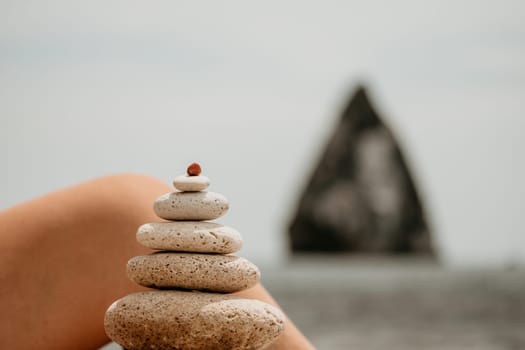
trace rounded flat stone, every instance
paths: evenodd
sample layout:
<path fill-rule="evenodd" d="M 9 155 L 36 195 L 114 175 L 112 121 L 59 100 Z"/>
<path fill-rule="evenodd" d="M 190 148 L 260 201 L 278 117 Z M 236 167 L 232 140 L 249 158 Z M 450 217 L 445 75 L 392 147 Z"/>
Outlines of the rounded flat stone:
<path fill-rule="evenodd" d="M 159 252 L 154 254 L 133 257 L 128 261 L 127 268 L 128 277 L 137 284 L 147 287 L 163 289 L 178 289 L 201 290 L 225 293 L 229 293 L 243 290 L 255 285 L 260 280 L 260 272 L 255 265 L 244 258 L 230 255 L 201 254 L 166 252 Z"/>
<path fill-rule="evenodd" d="M 169 220 L 211 220 L 216 219 L 224 215 L 229 210 L 229 202 L 223 195 L 213 192 L 172 192 L 160 196 L 154 203 L 154 212 L 161 218 Z"/>
<path fill-rule="evenodd" d="M 260 349 L 275 340 L 283 331 L 285 326 L 284 317 L 281 311 L 270 305 L 257 300 L 243 299 L 227 295 L 208 293 L 176 291 L 149 291 L 128 295 L 114 302 L 106 312 L 104 322 L 106 333 L 111 339 L 128 350 L 154 349 L 161 350 L 174 349 L 197 350 L 228 349 L 237 350 Z"/>
<path fill-rule="evenodd" d="M 239 251 L 242 245 L 242 239 L 240 234 L 235 229 L 211 222 L 193 221 L 181 221 L 179 222 L 164 222 L 148 223 L 139 227 L 136 237 L 138 242 L 144 246 L 154 249 L 161 250 L 209 253 L 214 253 L 227 254 Z"/>
<path fill-rule="evenodd" d="M 205 190 L 209 186 L 210 182 L 209 178 L 205 176 L 200 175 L 196 176 L 181 175 L 176 177 L 173 181 L 173 186 L 177 189 L 181 191 L 200 191 Z"/>

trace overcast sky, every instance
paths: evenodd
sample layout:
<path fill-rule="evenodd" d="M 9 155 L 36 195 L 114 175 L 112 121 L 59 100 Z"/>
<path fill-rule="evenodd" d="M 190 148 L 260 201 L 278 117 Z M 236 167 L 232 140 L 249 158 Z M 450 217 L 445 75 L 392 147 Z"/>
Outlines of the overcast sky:
<path fill-rule="evenodd" d="M 0 1 L 0 130 L 3 170 L 0 176 L 0 207 L 5 207 L 60 187 L 112 172 L 133 171 L 155 175 L 169 181 L 193 160 L 200 160 L 212 179 L 212 189 L 224 193 L 232 203 L 232 211 L 222 222 L 238 228 L 248 241 L 244 253 L 257 261 L 280 260 L 285 247 L 284 232 L 292 207 L 349 93 L 360 82 L 366 83 L 380 112 L 399 135 L 426 199 L 436 231 L 436 242 L 450 262 L 503 264 L 525 260 L 524 192 L 525 70 L 525 4 L 521 1 L 267 1 L 263 2 L 229 1 L 213 2 L 139 1 Z"/>

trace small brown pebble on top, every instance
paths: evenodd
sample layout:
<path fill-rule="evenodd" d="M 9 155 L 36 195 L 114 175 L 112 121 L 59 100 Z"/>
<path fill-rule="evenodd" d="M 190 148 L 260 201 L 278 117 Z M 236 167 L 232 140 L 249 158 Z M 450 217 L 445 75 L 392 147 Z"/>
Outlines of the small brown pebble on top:
<path fill-rule="evenodd" d="M 201 168 L 199 164 L 194 162 L 188 166 L 187 171 L 188 176 L 197 176 L 201 174 Z"/>

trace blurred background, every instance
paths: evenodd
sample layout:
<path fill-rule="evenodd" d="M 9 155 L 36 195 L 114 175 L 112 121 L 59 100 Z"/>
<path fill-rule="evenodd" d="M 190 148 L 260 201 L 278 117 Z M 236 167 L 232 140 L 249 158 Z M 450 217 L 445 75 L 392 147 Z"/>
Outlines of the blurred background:
<path fill-rule="evenodd" d="M 135 172 L 150 174 L 169 182 L 192 162 L 199 161 L 212 182 L 210 189 L 227 195 L 232 209 L 221 221 L 238 229 L 246 240 L 241 254 L 261 266 L 263 281 L 319 349 L 417 349 L 525 349 L 525 222 L 523 216 L 525 189 L 525 138 L 525 4 L 520 1 L 267 1 L 263 2 L 101 1 L 4 1 L 0 2 L 0 155 L 3 166 L 0 175 L 0 205 L 2 209 L 53 190 L 110 173 Z M 391 134 L 406 166 L 423 212 L 433 254 L 394 254 L 387 249 L 376 249 L 371 257 L 351 245 L 342 254 L 291 252 L 290 228 L 305 194 L 341 126 L 349 104 L 361 85 L 365 87 L 367 100 Z M 352 145 L 356 135 L 343 133 L 344 145 Z M 338 165 L 356 158 L 335 157 Z"/>

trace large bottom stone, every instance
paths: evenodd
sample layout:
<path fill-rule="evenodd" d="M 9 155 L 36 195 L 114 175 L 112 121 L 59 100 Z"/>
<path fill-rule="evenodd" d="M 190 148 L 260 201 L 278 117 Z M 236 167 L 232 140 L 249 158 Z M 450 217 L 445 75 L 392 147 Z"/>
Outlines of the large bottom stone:
<path fill-rule="evenodd" d="M 242 350 L 262 348 L 277 338 L 284 329 L 284 316 L 277 308 L 257 300 L 243 299 L 232 296 L 209 293 L 176 291 L 149 291 L 129 295 L 113 303 L 106 312 L 104 323 L 107 335 L 114 341 L 129 350 L 152 349 L 185 349 L 190 350 L 223 349 Z"/>

